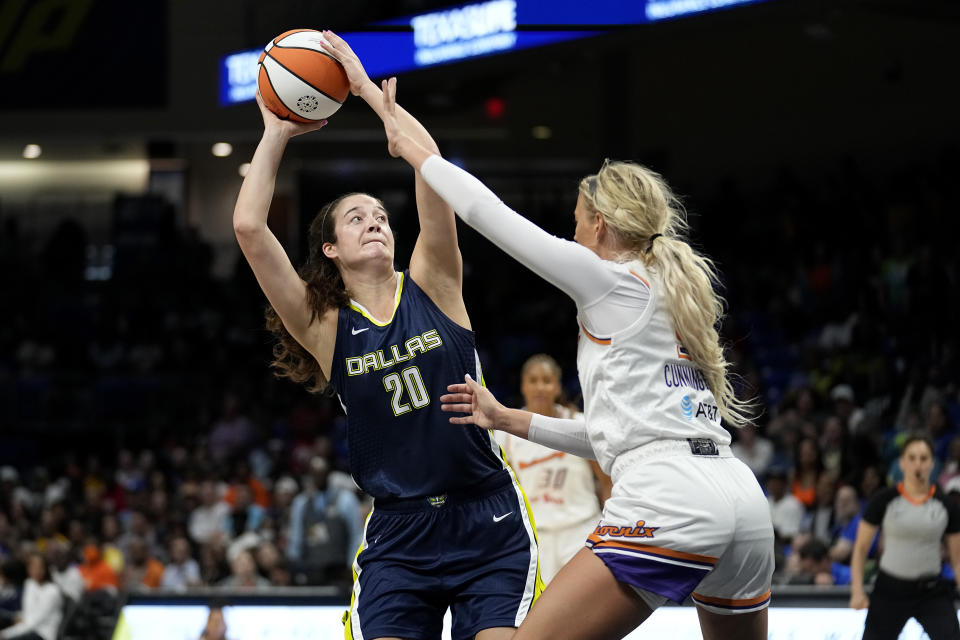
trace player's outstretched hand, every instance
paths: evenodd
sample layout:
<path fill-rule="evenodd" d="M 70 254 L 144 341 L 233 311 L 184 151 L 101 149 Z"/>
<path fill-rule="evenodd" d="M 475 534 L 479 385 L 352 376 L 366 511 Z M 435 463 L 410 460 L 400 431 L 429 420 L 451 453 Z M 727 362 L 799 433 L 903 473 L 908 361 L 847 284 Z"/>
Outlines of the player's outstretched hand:
<path fill-rule="evenodd" d="M 382 81 L 383 104 L 383 111 L 382 118 L 388 142 L 388 151 L 392 157 L 400 157 L 402 153 L 401 145 L 408 136 L 404 133 L 399 124 L 396 114 L 396 78 L 392 77 L 388 80 Z"/>
<path fill-rule="evenodd" d="M 359 58 L 346 41 L 333 32 L 327 30 L 322 32 L 324 39 L 321 43 L 322 48 L 339 62 L 345 70 L 349 82 L 351 93 L 359 97 L 362 89 L 370 80 Z"/>
<path fill-rule="evenodd" d="M 284 137 L 288 139 L 301 134 L 317 130 L 325 126 L 329 122 L 325 119 L 318 122 L 310 123 L 301 123 L 290 120 L 285 120 L 280 118 L 268 109 L 264 103 L 259 91 L 256 94 L 256 101 L 261 113 L 263 119 L 265 131 L 275 131 L 279 133 Z"/>
<path fill-rule="evenodd" d="M 468 373 L 464 383 L 448 385 L 447 389 L 450 393 L 441 396 L 441 409 L 446 412 L 469 414 L 450 418 L 450 422 L 454 424 L 474 424 L 483 428 L 493 428 L 495 417 L 504 407 L 496 399 L 490 391 L 473 380 Z"/>

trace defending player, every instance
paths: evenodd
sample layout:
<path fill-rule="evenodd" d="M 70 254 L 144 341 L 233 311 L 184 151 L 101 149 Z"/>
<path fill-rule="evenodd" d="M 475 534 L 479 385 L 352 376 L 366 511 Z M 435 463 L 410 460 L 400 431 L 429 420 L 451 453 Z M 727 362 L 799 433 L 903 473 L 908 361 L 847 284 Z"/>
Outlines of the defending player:
<path fill-rule="evenodd" d="M 718 279 L 710 261 L 696 254 L 679 234 L 686 228 L 681 209 L 660 176 L 632 163 L 606 162 L 598 174 L 581 180 L 575 216 L 575 243 L 553 237 L 512 211 L 474 177 L 429 151 L 400 129 L 394 110 L 395 78 L 385 83 L 383 117 L 391 155 L 404 157 L 453 208 L 461 218 L 521 262 L 566 292 L 577 304 L 580 327 L 578 371 L 584 395 L 586 422 L 550 418 L 504 407 L 472 379 L 452 386 L 442 401 L 446 410 L 471 414 L 450 421 L 500 429 L 562 451 L 597 459 L 615 483 L 601 522 L 583 549 L 561 570 L 514 638 L 620 638 L 636 627 L 667 599 L 680 602 L 691 596 L 697 607 L 704 638 L 766 638 L 770 581 L 774 567 L 773 532 L 767 503 L 752 472 L 730 453 L 730 437 L 719 421 L 743 424 L 745 407 L 733 394 L 715 326 L 722 315 L 722 303 L 712 286 Z"/>
<path fill-rule="evenodd" d="M 461 291 L 462 269 L 453 212 L 416 173 L 416 200 L 421 229 L 407 271 L 394 270 L 394 239 L 382 201 L 363 193 L 346 194 L 323 207 L 309 229 L 309 260 L 297 273 L 266 222 L 282 152 L 291 137 L 320 128 L 324 123 L 303 125 L 275 118 L 257 98 L 266 128 L 238 197 L 233 222 L 241 248 L 269 301 L 268 326 L 279 338 L 275 364 L 282 375 L 321 391 L 328 383 L 337 391 L 347 413 L 351 471 L 358 485 L 375 499 L 354 566 L 355 579 L 350 610 L 345 616 L 346 638 L 437 638 L 446 608 L 451 607 L 453 638 L 491 640 L 508 637 L 525 617 L 541 587 L 537 568 L 537 544 L 524 497 L 500 456 L 491 432 L 475 427 L 459 432 L 449 428 L 438 399 L 451 378 L 482 375 Z M 380 89 L 370 81 L 354 53 L 342 39 L 326 31 L 330 51 L 346 68 L 352 91 L 378 111 L 383 105 Z M 435 154 L 438 148 L 426 130 L 409 113 L 397 108 L 398 126 Z"/>

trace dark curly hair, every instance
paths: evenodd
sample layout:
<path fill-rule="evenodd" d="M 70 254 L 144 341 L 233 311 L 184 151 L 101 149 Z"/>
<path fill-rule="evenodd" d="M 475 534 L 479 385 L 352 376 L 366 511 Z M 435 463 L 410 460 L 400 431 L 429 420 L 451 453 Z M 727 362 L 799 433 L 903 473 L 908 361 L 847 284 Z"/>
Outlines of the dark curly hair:
<path fill-rule="evenodd" d="M 370 195 L 365 193 L 351 192 L 340 196 L 320 209 L 310 225 L 308 233 L 309 260 L 296 271 L 306 286 L 307 301 L 312 311 L 311 324 L 328 310 L 348 306 L 350 297 L 336 263 L 324 254 L 322 248 L 325 242 L 337 243 L 335 217 L 331 214 L 344 199 L 356 195 Z M 266 328 L 278 339 L 273 349 L 274 360 L 271 364 L 277 377 L 286 378 L 306 386 L 311 393 L 322 393 L 329 383 L 316 359 L 287 330 L 273 307 L 268 304 L 266 311 Z M 382 208 L 383 204 L 379 199 L 374 198 Z"/>

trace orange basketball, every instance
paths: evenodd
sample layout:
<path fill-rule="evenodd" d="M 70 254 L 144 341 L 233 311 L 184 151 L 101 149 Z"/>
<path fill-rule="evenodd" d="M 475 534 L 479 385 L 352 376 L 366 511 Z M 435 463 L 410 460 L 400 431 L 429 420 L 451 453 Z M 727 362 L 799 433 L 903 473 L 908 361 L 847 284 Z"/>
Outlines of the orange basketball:
<path fill-rule="evenodd" d="M 259 59 L 258 88 L 266 106 L 280 118 L 309 123 L 325 119 L 337 111 L 349 94 L 349 81 L 341 64 L 323 50 L 320 43 L 324 41 L 320 31 L 309 29 L 296 29 L 281 34 L 268 43 Z"/>

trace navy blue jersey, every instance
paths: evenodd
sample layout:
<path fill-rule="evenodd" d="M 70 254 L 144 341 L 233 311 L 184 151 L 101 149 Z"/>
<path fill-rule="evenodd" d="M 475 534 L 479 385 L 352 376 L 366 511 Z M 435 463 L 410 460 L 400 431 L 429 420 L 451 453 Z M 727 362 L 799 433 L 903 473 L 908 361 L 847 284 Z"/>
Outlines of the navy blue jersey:
<path fill-rule="evenodd" d="M 504 470 L 498 447 L 488 431 L 474 426 L 452 425 L 441 410 L 439 398 L 450 384 L 463 381 L 465 373 L 481 380 L 473 332 L 460 326 L 444 314 L 406 273 L 401 273 L 394 316 L 387 324 L 381 324 L 355 302 L 340 310 L 331 379 L 347 414 L 350 469 L 357 484 L 372 497 L 381 499 L 433 496 L 479 483 Z"/>

